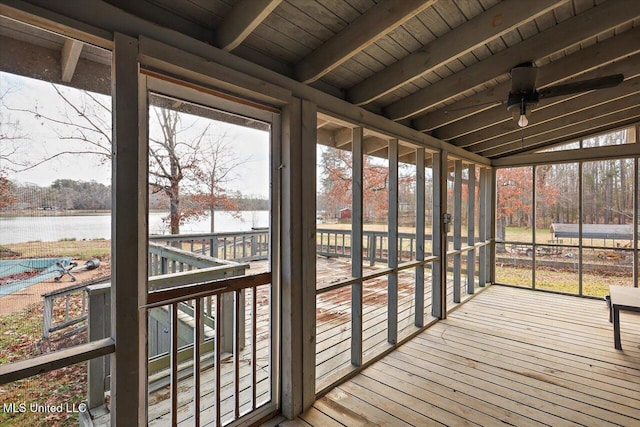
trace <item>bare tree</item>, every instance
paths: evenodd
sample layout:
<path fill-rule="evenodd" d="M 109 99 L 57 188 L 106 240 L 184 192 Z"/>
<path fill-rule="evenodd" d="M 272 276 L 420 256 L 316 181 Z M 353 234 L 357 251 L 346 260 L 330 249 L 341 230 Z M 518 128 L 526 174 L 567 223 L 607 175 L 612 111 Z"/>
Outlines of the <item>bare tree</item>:
<path fill-rule="evenodd" d="M 201 154 L 195 173 L 196 180 L 204 187 L 204 191 L 198 194 L 194 198 L 197 202 L 208 210 L 210 217 L 210 230 L 212 234 L 215 230 L 215 211 L 217 207 L 223 210 L 234 212 L 237 217 L 239 213 L 237 200 L 230 197 L 226 185 L 238 179 L 237 169 L 248 162 L 250 158 L 240 158 L 233 150 L 225 134 L 214 139 L 208 138 L 203 145 Z"/>
<path fill-rule="evenodd" d="M 234 209 L 225 193 L 224 185 L 233 179 L 231 171 L 243 162 L 230 154 L 230 146 L 224 143 L 224 138 L 212 138 L 210 131 L 217 117 L 208 117 L 211 113 L 191 104 L 162 97 L 154 97 L 150 108 L 149 169 L 150 192 L 165 195 L 169 200 L 169 212 L 168 220 L 171 234 L 180 233 L 180 225 L 220 206 L 226 209 Z M 56 133 L 58 140 L 71 142 L 64 149 L 42 157 L 31 159 L 23 155 L 19 156 L 15 145 L 4 144 L 18 140 L 18 123 L 0 115 L 0 133 L 2 137 L 0 160 L 5 159 L 15 172 L 26 171 L 57 158 L 70 155 L 94 155 L 100 164 L 110 161 L 112 154 L 111 106 L 108 99 L 84 90 L 78 90 L 53 84 L 51 86 L 59 101 L 54 111 L 50 105 L 41 106 L 5 105 L 3 93 L 3 111 L 31 115 L 42 125 Z M 185 196 L 199 194 L 200 205 L 183 206 Z M 207 196 L 203 198 L 200 188 L 204 182 Z"/>
<path fill-rule="evenodd" d="M 170 205 L 169 222 L 171 234 L 179 234 L 181 224 L 199 214 L 197 209 L 188 210 L 181 207 L 181 196 L 184 192 L 183 186 L 185 181 L 189 185 L 189 179 L 193 180 L 197 173 L 202 141 L 206 136 L 210 128 L 210 123 L 197 129 L 197 121 L 185 126 L 179 112 L 167 108 L 153 107 L 152 114 L 160 131 L 158 135 L 149 137 L 149 150 L 150 160 L 149 164 L 150 186 L 152 193 L 163 193 L 168 196 Z M 190 133 L 197 130 L 195 136 L 183 136 Z"/>
<path fill-rule="evenodd" d="M 57 158 L 69 155 L 95 155 L 100 164 L 110 161 L 112 149 L 111 128 L 111 108 L 109 102 L 88 91 L 62 87 L 52 83 L 51 86 L 60 101 L 57 105 L 58 109 L 53 112 L 36 104 L 32 107 L 14 107 L 4 104 L 2 109 L 19 114 L 24 113 L 32 116 L 44 126 L 56 133 L 59 141 L 79 142 L 80 144 L 36 159 L 26 158 L 22 156 L 16 156 L 16 152 L 11 153 L 13 170 L 17 172 L 29 170 Z M 0 122 L 6 122 L 1 117 Z M 21 139 L 26 139 L 23 135 Z"/>

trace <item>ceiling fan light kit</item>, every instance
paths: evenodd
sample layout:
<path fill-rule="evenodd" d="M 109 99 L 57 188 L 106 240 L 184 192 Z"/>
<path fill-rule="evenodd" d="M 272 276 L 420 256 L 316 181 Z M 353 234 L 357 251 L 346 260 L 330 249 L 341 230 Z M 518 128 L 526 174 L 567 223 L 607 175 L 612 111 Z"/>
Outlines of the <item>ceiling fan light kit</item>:
<path fill-rule="evenodd" d="M 537 69 L 532 62 L 527 62 L 518 65 L 511 70 L 511 89 L 508 96 L 507 103 L 507 110 L 511 111 L 514 107 L 519 109 L 519 115 L 517 119 L 518 126 L 523 128 L 528 125 L 529 121 L 527 117 L 527 107 L 532 107 L 538 104 L 540 99 L 567 95 L 599 89 L 614 87 L 621 83 L 624 79 L 624 75 L 618 74 L 564 84 L 547 87 L 538 91 L 535 86 L 537 75 Z"/>

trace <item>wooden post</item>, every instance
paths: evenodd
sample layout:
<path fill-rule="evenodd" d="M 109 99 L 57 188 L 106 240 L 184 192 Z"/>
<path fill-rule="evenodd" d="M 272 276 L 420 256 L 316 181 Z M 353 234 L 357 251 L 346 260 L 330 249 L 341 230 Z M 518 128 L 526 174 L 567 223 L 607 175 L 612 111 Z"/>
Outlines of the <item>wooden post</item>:
<path fill-rule="evenodd" d="M 303 317 L 302 294 L 302 212 L 302 185 L 301 181 L 302 171 L 302 124 L 301 103 L 299 99 L 293 99 L 290 104 L 283 108 L 282 144 L 281 163 L 279 170 L 281 174 L 281 204 L 282 214 L 281 247 L 282 327 L 282 414 L 288 418 L 294 418 L 302 412 L 303 404 L 303 382 L 302 321 Z"/>
<path fill-rule="evenodd" d="M 416 261 L 424 261 L 425 257 L 425 248 L 424 244 L 425 240 L 425 150 L 419 147 L 416 151 L 416 246 Z M 420 265 L 416 267 L 415 278 L 415 302 L 416 306 L 415 321 L 415 326 L 420 327 L 424 327 L 424 281 L 425 277 L 424 272 L 424 265 Z"/>
<path fill-rule="evenodd" d="M 433 228 L 432 237 L 433 253 L 439 257 L 438 261 L 434 262 L 432 273 L 432 316 L 442 319 L 446 318 L 446 297 L 447 237 L 443 225 L 443 215 L 445 212 L 447 204 L 447 152 L 443 150 L 439 153 L 433 155 Z"/>
<path fill-rule="evenodd" d="M 489 256 L 487 260 L 487 270 L 489 273 L 488 282 L 495 283 L 496 273 L 495 274 L 496 254 L 496 246 L 495 242 L 496 236 L 496 217 L 497 195 L 497 172 L 495 168 L 489 168 L 489 178 L 488 182 L 489 188 L 488 192 L 489 198 L 489 202 L 487 208 L 487 215 L 488 221 L 486 234 L 492 242 L 489 247 Z"/>
<path fill-rule="evenodd" d="M 479 238 L 481 242 L 487 242 L 486 225 L 486 217 L 488 200 L 487 195 L 487 175 L 488 169 L 483 167 L 480 171 L 479 196 L 480 207 L 479 212 Z M 490 247 L 485 245 L 486 246 L 481 247 L 479 253 L 479 286 L 484 287 L 486 283 L 487 272 L 486 265 L 487 253 Z"/>
<path fill-rule="evenodd" d="M 43 320 L 43 335 L 42 333 L 43 338 L 47 338 L 49 336 L 50 330 L 53 324 L 53 306 L 54 298 L 50 297 L 44 297 Z"/>
<path fill-rule="evenodd" d="M 106 338 L 110 335 L 111 319 L 110 314 L 111 310 L 110 297 L 110 284 L 101 284 L 86 287 L 89 298 L 88 321 L 88 331 L 89 343 L 101 339 Z M 109 376 L 109 357 L 105 356 L 99 358 L 90 360 L 88 363 L 87 385 L 88 393 L 88 405 L 89 409 L 98 407 L 104 404 L 104 393 L 108 386 L 106 381 Z"/>
<path fill-rule="evenodd" d="M 303 411 L 312 406 L 315 401 L 316 355 L 316 170 L 317 110 L 316 105 L 303 99 L 302 104 L 302 165 L 301 170 L 302 192 L 301 196 L 302 210 L 302 307 L 303 317 L 302 321 L 303 335 L 302 345 L 303 403 Z"/>
<path fill-rule="evenodd" d="M 461 160 L 454 160 L 454 211 L 453 215 L 454 233 L 453 240 L 454 250 L 461 250 L 461 230 L 462 208 L 462 169 L 463 165 Z M 461 299 L 461 259 L 462 257 L 459 253 L 454 255 L 453 278 L 454 282 L 453 293 L 453 303 L 460 303 Z"/>
<path fill-rule="evenodd" d="M 139 84 L 138 43 L 136 39 L 116 33 L 114 39 L 112 76 L 113 151 L 113 200 L 112 245 L 111 336 L 117 344 L 111 359 L 111 424 L 134 426 L 147 424 L 146 385 L 147 381 L 146 370 L 147 357 L 146 350 L 146 312 L 141 307 L 146 303 L 147 258 L 147 228 L 146 221 L 147 185 L 146 88 Z"/>
<path fill-rule="evenodd" d="M 352 285 L 352 297 L 351 301 L 352 307 L 351 330 L 351 363 L 356 366 L 362 365 L 362 346 L 363 296 L 362 269 L 363 257 L 362 253 L 363 231 L 363 130 L 361 127 L 353 128 L 352 147 L 352 221 L 351 246 L 351 253 L 352 277 L 356 278 L 360 280 Z"/>
<path fill-rule="evenodd" d="M 475 201 L 476 185 L 475 164 L 469 164 L 468 181 L 468 226 L 467 245 L 473 247 L 475 243 Z M 467 253 L 467 294 L 472 295 L 475 291 L 475 250 L 473 249 Z"/>
<path fill-rule="evenodd" d="M 397 270 L 398 264 L 398 139 L 390 139 L 388 145 L 389 176 L 388 207 L 388 266 L 394 270 L 388 276 L 388 342 L 392 344 L 397 344 L 398 326 L 398 274 Z"/>

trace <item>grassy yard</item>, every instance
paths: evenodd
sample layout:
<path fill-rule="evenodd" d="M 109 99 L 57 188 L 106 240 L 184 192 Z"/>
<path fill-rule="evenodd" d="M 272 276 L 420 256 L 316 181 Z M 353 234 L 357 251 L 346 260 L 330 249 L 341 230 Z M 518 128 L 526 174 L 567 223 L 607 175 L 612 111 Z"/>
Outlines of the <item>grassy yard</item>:
<path fill-rule="evenodd" d="M 32 427 L 62 427 L 78 425 L 78 413 L 66 413 L 66 404 L 78 406 L 86 397 L 86 363 L 82 363 L 34 376 L 27 379 L 0 386 L 1 403 L 26 404 L 26 412 L 4 412 L 4 408 L 0 405 L 0 427 L 16 426 Z M 7 363 L 30 358 L 60 347 L 76 344 L 78 340 L 86 340 L 86 332 L 84 337 L 66 337 L 62 339 L 42 340 L 42 303 L 31 306 L 20 312 L 0 317 L 0 363 Z M 62 404 L 65 408 L 65 412 L 31 412 L 28 406 L 32 404 L 56 406 Z M 62 300 L 53 312 L 59 316 L 62 309 Z"/>
<path fill-rule="evenodd" d="M 110 253 L 111 240 L 93 239 L 95 240 L 62 240 L 54 242 L 50 242 L 36 241 L 23 243 L 7 244 L 2 245 L 3 252 L 11 252 L 17 254 L 16 257 L 28 258 L 67 257 L 78 259 L 88 259 L 92 257 L 101 258 L 108 257 Z"/>

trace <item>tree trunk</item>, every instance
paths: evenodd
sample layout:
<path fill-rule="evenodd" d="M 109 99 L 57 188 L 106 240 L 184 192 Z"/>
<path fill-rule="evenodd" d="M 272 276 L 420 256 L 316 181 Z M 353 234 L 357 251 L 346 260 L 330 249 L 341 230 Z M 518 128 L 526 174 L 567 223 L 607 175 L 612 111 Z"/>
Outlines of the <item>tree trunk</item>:
<path fill-rule="evenodd" d="M 496 239 L 501 242 L 505 241 L 506 235 L 506 223 L 505 218 L 500 218 L 497 220 L 496 235 Z M 501 253 L 506 252 L 506 247 L 504 243 L 496 243 L 496 252 Z"/>
<path fill-rule="evenodd" d="M 215 222 L 214 214 L 215 210 L 214 206 L 212 204 L 210 207 L 210 232 L 213 233 L 215 232 L 214 226 Z"/>

